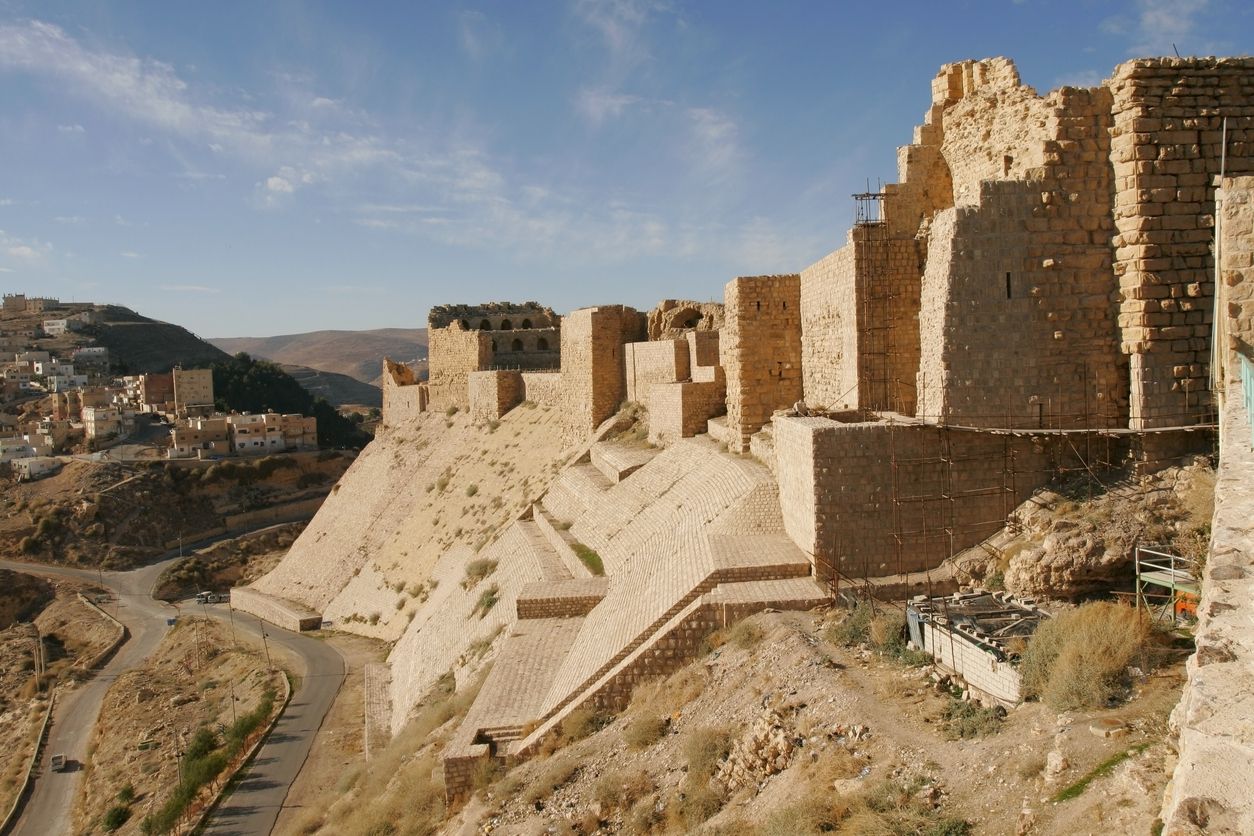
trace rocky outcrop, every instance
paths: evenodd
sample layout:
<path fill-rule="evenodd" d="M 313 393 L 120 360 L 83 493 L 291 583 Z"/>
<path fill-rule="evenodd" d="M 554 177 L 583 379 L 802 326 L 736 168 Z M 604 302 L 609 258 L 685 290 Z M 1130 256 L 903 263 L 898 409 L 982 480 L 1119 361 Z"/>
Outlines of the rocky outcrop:
<path fill-rule="evenodd" d="M 1134 574 L 1132 566 L 1136 544 L 1170 546 L 1180 553 L 1203 544 L 1210 508 L 1207 498 L 1212 488 L 1214 474 L 1207 460 L 1200 457 L 1186 466 L 1173 467 L 1131 483 L 1112 485 L 1109 491 L 1090 499 L 1068 499 L 1053 491 L 1041 491 L 1017 509 L 1013 516 L 1020 533 L 1000 547 L 1008 559 L 1003 568 L 1006 588 L 1020 596 L 1067 600 L 1132 585 Z"/>

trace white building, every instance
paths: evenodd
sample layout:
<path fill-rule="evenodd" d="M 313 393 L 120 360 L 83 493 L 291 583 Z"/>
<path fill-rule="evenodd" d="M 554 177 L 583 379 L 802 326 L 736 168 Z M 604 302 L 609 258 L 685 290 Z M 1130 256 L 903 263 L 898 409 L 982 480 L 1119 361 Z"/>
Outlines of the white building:
<path fill-rule="evenodd" d="M 48 376 L 45 381 L 48 391 L 53 392 L 58 392 L 83 388 L 88 385 L 88 376 L 84 374 L 54 374 Z"/>
<path fill-rule="evenodd" d="M 38 361 L 33 361 L 33 370 L 35 375 L 47 377 L 54 375 L 75 375 L 75 369 L 72 363 L 54 359 Z"/>
<path fill-rule="evenodd" d="M 33 441 L 29 440 L 32 436 L 14 436 L 16 437 L 0 438 L 0 461 L 11 461 L 41 455 L 46 455 L 51 452 L 51 446 L 41 437 L 35 436 Z"/>
<path fill-rule="evenodd" d="M 131 431 L 133 423 L 133 414 L 119 410 L 115 407 L 83 406 L 82 413 L 86 438 L 91 439 L 100 438 L 111 435 L 117 437 L 123 436 Z"/>
<path fill-rule="evenodd" d="M 72 319 L 50 319 L 42 321 L 42 326 L 44 333 L 50 336 L 59 336 L 71 331 L 76 331 L 80 329 L 83 323 L 81 321 Z"/>
<path fill-rule="evenodd" d="M 36 456 L 16 460 L 12 463 L 14 468 L 17 472 L 19 481 L 32 481 L 60 470 L 61 464 L 59 460 L 43 456 Z"/>
<path fill-rule="evenodd" d="M 281 452 L 286 449 L 280 421 L 281 416 L 274 413 L 258 415 L 245 413 L 241 415 L 231 415 L 226 417 L 230 429 L 232 448 L 236 453 L 243 455 L 257 455 L 275 452 Z"/>

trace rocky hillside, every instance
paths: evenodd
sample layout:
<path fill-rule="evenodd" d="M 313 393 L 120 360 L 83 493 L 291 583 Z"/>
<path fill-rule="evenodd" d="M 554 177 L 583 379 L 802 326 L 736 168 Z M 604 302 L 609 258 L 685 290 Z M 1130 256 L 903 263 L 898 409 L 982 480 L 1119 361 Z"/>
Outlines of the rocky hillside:
<path fill-rule="evenodd" d="M 175 365 L 193 367 L 227 359 L 227 354 L 180 326 L 150 319 L 120 306 L 108 305 L 103 308 L 104 322 L 85 329 L 83 335 L 108 348 L 112 362 L 132 374 L 167 371 Z"/>
<path fill-rule="evenodd" d="M 285 364 L 280 367 L 313 396 L 322 398 L 338 408 L 347 405 L 357 405 L 371 407 L 382 407 L 382 393 L 379 387 L 346 375 L 303 366 Z"/>
<path fill-rule="evenodd" d="M 283 364 L 303 366 L 318 370 L 346 375 L 367 384 L 379 385 L 383 358 L 387 356 L 399 362 L 423 364 L 427 356 L 427 329 L 385 328 L 362 331 L 329 330 L 265 337 L 209 338 L 214 345 L 231 354 L 242 352 Z"/>

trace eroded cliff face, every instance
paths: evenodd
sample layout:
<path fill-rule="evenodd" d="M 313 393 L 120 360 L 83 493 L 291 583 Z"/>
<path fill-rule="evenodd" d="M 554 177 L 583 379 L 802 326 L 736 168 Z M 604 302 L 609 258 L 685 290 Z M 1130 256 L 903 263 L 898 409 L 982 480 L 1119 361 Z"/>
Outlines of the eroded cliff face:
<path fill-rule="evenodd" d="M 563 460 L 559 415 L 554 408 L 524 404 L 495 423 L 475 426 L 465 413 L 421 412 L 384 429 L 361 454 L 280 564 L 254 585 L 258 591 L 307 606 L 341 629 L 389 641 L 398 640 L 432 591 L 430 581 L 440 559 L 456 561 L 455 575 L 542 494 Z"/>

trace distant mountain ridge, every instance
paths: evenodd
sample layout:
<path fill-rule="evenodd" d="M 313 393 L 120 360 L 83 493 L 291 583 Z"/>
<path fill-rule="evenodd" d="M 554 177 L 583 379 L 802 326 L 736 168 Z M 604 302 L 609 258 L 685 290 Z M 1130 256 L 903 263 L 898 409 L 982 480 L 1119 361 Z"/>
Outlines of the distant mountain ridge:
<path fill-rule="evenodd" d="M 278 363 L 345 375 L 364 383 L 379 386 L 382 362 L 385 356 L 401 362 L 414 363 L 421 369 L 427 357 L 427 329 L 383 328 L 363 331 L 328 330 L 264 337 L 208 338 L 208 342 L 229 354 L 243 352 Z"/>

